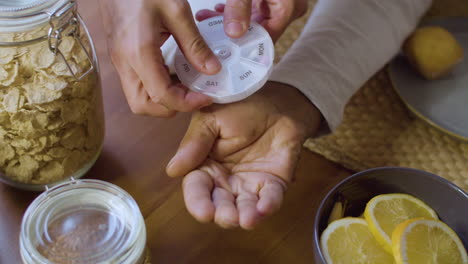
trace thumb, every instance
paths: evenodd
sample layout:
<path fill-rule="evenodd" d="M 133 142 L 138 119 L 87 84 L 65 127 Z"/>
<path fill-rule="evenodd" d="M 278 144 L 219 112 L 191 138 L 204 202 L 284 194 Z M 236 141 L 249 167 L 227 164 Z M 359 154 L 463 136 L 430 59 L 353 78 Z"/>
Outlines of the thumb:
<path fill-rule="evenodd" d="M 214 119 L 205 115 L 200 113 L 193 114 L 193 116 L 188 129 L 176 153 L 167 166 L 166 173 L 171 177 L 179 177 L 184 176 L 202 164 L 207 158 L 218 135 Z"/>
<path fill-rule="evenodd" d="M 184 5 L 177 7 L 179 8 L 173 11 L 176 13 L 166 13 L 164 21 L 167 21 L 166 26 L 173 36 L 184 55 L 191 64 L 200 72 L 211 75 L 215 74 L 221 70 L 221 65 L 219 61 L 208 46 L 199 31 L 195 23 L 189 4 L 184 0 Z"/>
<path fill-rule="evenodd" d="M 250 21 L 252 8 L 252 0 L 227 0 L 224 10 L 224 21 L 225 31 L 228 36 L 234 38 L 239 38 L 245 34 L 248 29 Z"/>

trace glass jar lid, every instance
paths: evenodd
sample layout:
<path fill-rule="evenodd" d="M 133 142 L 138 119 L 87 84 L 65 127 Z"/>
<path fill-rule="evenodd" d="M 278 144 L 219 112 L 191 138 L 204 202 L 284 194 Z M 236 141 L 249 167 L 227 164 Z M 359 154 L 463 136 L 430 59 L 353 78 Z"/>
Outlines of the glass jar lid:
<path fill-rule="evenodd" d="M 50 51 L 59 56 L 64 60 L 67 67 L 74 78 L 79 81 L 89 74 L 94 70 L 94 65 L 91 57 L 89 53 L 86 49 L 80 37 L 82 27 L 90 39 L 89 33 L 77 11 L 77 5 L 75 0 L 22 0 L 16 1 L 4 0 L 0 0 L 0 47 L 21 46 L 26 46 L 47 40 Z M 67 59 L 60 50 L 60 45 L 65 36 L 71 36 L 75 38 L 86 55 L 90 63 L 91 67 L 85 71 L 80 75 L 73 70 Z M 43 35 L 35 36 L 29 39 L 20 41 L 15 41 L 10 38 L 4 36 L 3 33 L 22 32 L 43 27 L 49 23 L 49 27 Z"/>
<path fill-rule="evenodd" d="M 75 180 L 56 186 L 46 191 L 36 198 L 28 208 L 22 221 L 20 239 L 20 250 L 24 263 L 38 263 L 42 264 L 57 263 L 74 263 L 78 264 L 93 263 L 139 263 L 143 255 L 146 242 L 146 230 L 142 215 L 135 201 L 127 192 L 112 184 L 97 180 Z"/>
<path fill-rule="evenodd" d="M 51 5 L 55 2 L 60 1 L 58 0 L 17 0 L 13 1 L 9 0 L 0 0 L 0 12 L 18 12 L 18 11 L 30 9 L 39 7 L 40 9 L 44 9 L 40 7 L 42 6 L 46 5 L 46 7 Z"/>
<path fill-rule="evenodd" d="M 65 0 L 0 0 L 0 32 L 15 32 L 29 30 L 49 22 L 50 17 L 58 10 L 66 4 L 75 1 Z"/>

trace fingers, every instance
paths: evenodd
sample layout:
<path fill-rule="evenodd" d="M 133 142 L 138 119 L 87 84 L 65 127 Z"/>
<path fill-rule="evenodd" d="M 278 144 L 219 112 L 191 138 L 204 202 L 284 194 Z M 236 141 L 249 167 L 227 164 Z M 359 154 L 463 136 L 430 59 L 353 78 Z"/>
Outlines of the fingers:
<path fill-rule="evenodd" d="M 225 8 L 225 4 L 223 4 L 219 3 L 221 4 L 216 4 L 215 7 L 215 11 L 220 12 L 218 13 L 223 13 Z"/>
<path fill-rule="evenodd" d="M 272 214 L 278 210 L 281 206 L 283 200 L 283 196 L 285 189 L 280 183 L 274 182 L 267 182 L 262 188 L 259 193 L 259 200 L 256 208 L 257 208 L 258 212 L 264 216 L 268 216 Z"/>
<path fill-rule="evenodd" d="M 227 35 L 233 38 L 238 38 L 245 34 L 249 26 L 250 19 L 252 6 L 252 0 L 227 0 L 224 9 L 224 25 L 225 31 Z"/>
<path fill-rule="evenodd" d="M 224 228 L 233 228 L 239 226 L 238 214 L 237 209 L 235 203 L 235 199 L 232 193 L 224 189 L 219 187 L 215 187 L 213 193 L 212 197 L 214 205 L 216 210 L 214 219 L 215 223 Z"/>
<path fill-rule="evenodd" d="M 202 116 L 199 112 L 193 115 L 190 125 L 176 153 L 169 163 L 166 169 L 167 174 L 172 177 L 179 177 L 185 175 L 196 168 L 205 161 L 218 135 L 215 120 L 210 117 Z"/>
<path fill-rule="evenodd" d="M 273 41 L 276 42 L 282 34 L 283 34 L 290 22 L 290 20 L 286 17 L 277 17 L 269 19 L 263 21 L 262 24 L 269 33 Z"/>
<path fill-rule="evenodd" d="M 229 176 L 229 171 L 222 165 L 218 162 L 215 161 L 211 159 L 208 159 L 200 169 L 204 171 L 211 176 L 215 185 L 220 187 L 230 192 L 231 193 L 233 193 L 232 189 L 228 180 Z"/>
<path fill-rule="evenodd" d="M 211 104 L 211 99 L 207 96 L 200 93 L 193 92 L 186 87 L 180 84 L 173 84 L 168 70 L 163 62 L 161 51 L 156 47 L 148 48 L 141 50 L 141 62 L 137 67 L 141 80 L 143 81 L 144 87 L 152 101 L 156 103 L 164 106 L 169 109 L 182 112 L 190 112 Z"/>
<path fill-rule="evenodd" d="M 147 87 L 145 82 L 145 86 L 152 100 L 157 103 L 165 106 L 170 109 L 173 109 L 182 112 L 190 112 L 202 108 L 211 104 L 212 100 L 206 95 L 189 90 L 188 88 L 181 84 L 174 84 L 161 90 L 160 87 L 152 85 L 148 86 Z"/>
<path fill-rule="evenodd" d="M 278 181 L 268 181 L 262 186 L 255 182 L 251 183 L 238 179 L 230 183 L 234 185 L 242 184 L 238 193 L 234 193 L 228 189 L 217 184 L 211 170 L 204 165 L 200 170 L 196 170 L 188 174 L 185 178 L 183 184 L 183 190 L 185 202 L 188 210 L 198 221 L 203 222 L 213 221 L 222 228 L 234 228 L 239 226 L 246 230 L 250 230 L 257 226 L 259 222 L 279 209 L 281 205 L 285 188 L 283 183 Z"/>
<path fill-rule="evenodd" d="M 123 65 L 115 68 L 119 71 L 119 75 L 121 78 L 122 88 L 125 95 L 130 108 L 133 113 L 143 115 L 149 115 L 161 117 L 169 117 L 173 116 L 177 112 L 157 103 L 153 102 L 145 89 L 137 74 L 128 66 Z"/>
<path fill-rule="evenodd" d="M 223 15 L 225 6 L 225 4 L 217 4 L 214 9 L 214 11 L 209 9 L 204 9 L 200 10 L 196 13 L 196 17 L 197 21 L 202 21 L 209 18 L 216 16 L 220 16 Z"/>
<path fill-rule="evenodd" d="M 292 16 L 293 8 L 292 6 L 281 4 L 273 5 L 269 7 L 267 11 L 263 8 L 258 10 L 258 13 L 255 14 L 256 17 L 260 17 L 259 21 L 269 33 L 274 42 L 280 37 L 292 20 Z"/>
<path fill-rule="evenodd" d="M 208 9 L 204 9 L 199 11 L 198 11 L 195 16 L 197 21 L 202 21 L 212 17 L 218 16 L 222 15 L 222 13 L 214 11 Z"/>
<path fill-rule="evenodd" d="M 291 22 L 305 14 L 307 11 L 308 5 L 308 1 L 304 0 L 294 1 L 293 3 L 286 1 L 281 1 L 277 4 L 270 4 L 267 9 L 263 6 L 260 6 L 258 9 L 267 19 L 262 22 L 262 24 L 269 33 L 274 41 L 278 40 L 279 38 L 284 32 Z"/>
<path fill-rule="evenodd" d="M 213 220 L 215 211 L 215 207 L 211 199 L 211 193 L 214 186 L 213 182 L 208 174 L 202 171 L 197 170 L 190 173 L 185 177 L 182 185 L 183 189 L 184 198 L 187 209 L 192 216 L 199 221 L 204 223 L 209 222 Z"/>
<path fill-rule="evenodd" d="M 221 70 L 221 64 L 206 43 L 195 25 L 189 4 L 185 1 L 171 1 L 168 7 L 168 12 L 165 12 L 165 25 L 172 34 L 188 61 L 200 72 L 211 75 L 215 74 Z"/>
<path fill-rule="evenodd" d="M 256 194 L 248 192 L 241 192 L 237 197 L 236 201 L 237 207 L 239 214 L 239 222 L 240 226 L 244 229 L 249 230 L 253 229 L 258 223 L 261 219 L 261 216 L 257 210 L 258 198 Z"/>
<path fill-rule="evenodd" d="M 194 38 L 202 41 L 192 41 L 194 49 L 188 53 L 192 62 L 195 58 L 202 61 L 193 65 L 211 65 L 203 60 L 211 53 L 197 31 L 191 13 L 190 8 L 185 0 L 172 0 L 156 13 L 147 11 L 137 11 L 137 18 L 126 20 L 115 30 L 120 30 L 118 34 L 114 34 L 111 47 L 112 59 L 121 77 L 123 89 L 133 113 L 166 117 L 174 115 L 177 111 L 186 112 L 197 110 L 212 103 L 211 99 L 205 95 L 191 91 L 186 87 L 180 84 L 173 84 L 168 70 L 164 62 L 160 47 L 167 39 L 171 32 L 178 36 L 183 36 L 181 42 L 186 43 Z M 172 25 L 173 28 L 169 29 L 164 24 Z M 186 28 L 186 23 L 192 26 Z M 172 21 L 164 17 L 169 16 Z M 215 65 L 219 64 L 215 58 Z M 219 71 L 214 68 L 213 73 Z M 185 14 L 178 17 L 177 14 Z M 202 46 L 205 48 L 195 49 Z M 185 35 L 189 39 L 184 39 Z M 175 18 L 179 21 L 174 22 Z"/>
<path fill-rule="evenodd" d="M 123 72 L 119 69 L 119 75 L 122 76 L 122 82 L 123 88 L 133 112 L 149 114 L 159 116 L 166 116 L 175 114 L 176 111 L 184 112 L 188 112 L 199 109 L 212 103 L 212 101 L 208 96 L 191 91 L 181 84 L 172 84 L 168 69 L 164 63 L 161 52 L 155 43 L 153 47 L 145 46 L 133 52 L 134 56 L 138 58 L 133 64 L 134 70 Z M 164 110 L 157 110 L 155 105 L 161 105 L 157 108 L 164 109 L 168 113 L 163 114 Z M 121 68 L 128 68 L 125 63 L 119 63 Z"/>
<path fill-rule="evenodd" d="M 247 190 L 244 191 L 239 194 L 236 199 L 237 209 L 239 213 L 239 225 L 243 228 L 247 230 L 253 229 L 264 217 L 269 216 L 278 210 L 282 203 L 285 187 L 282 183 L 274 181 L 267 181 L 261 188 L 258 194 Z"/>

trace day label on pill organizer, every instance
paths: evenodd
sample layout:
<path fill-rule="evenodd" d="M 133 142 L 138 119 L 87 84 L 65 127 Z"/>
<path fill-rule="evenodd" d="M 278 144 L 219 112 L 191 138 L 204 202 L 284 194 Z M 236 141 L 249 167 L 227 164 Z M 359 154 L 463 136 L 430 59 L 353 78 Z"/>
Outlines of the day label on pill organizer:
<path fill-rule="evenodd" d="M 205 94 L 211 97 L 215 103 L 228 103 L 242 100 L 254 93 L 264 85 L 270 75 L 274 61 L 274 45 L 267 31 L 259 24 L 252 22 L 247 32 L 241 38 L 235 39 L 231 39 L 225 34 L 223 22 L 223 17 L 216 17 L 200 22 L 198 25 L 200 32 L 207 43 L 222 65 L 222 70 L 218 73 L 214 75 L 206 75 L 199 72 L 188 62 L 180 50 L 177 51 L 175 58 L 175 68 L 178 76 L 182 83 L 192 90 Z"/>

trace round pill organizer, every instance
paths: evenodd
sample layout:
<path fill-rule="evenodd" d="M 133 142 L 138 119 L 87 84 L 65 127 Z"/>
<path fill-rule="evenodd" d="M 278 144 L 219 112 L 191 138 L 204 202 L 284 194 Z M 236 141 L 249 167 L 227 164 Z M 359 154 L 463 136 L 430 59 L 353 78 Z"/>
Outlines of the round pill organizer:
<path fill-rule="evenodd" d="M 199 73 L 186 59 L 180 49 L 177 50 L 175 57 L 175 69 L 180 81 L 190 89 L 207 95 L 211 97 L 215 103 L 229 103 L 242 100 L 253 94 L 265 84 L 271 72 L 274 61 L 274 45 L 271 38 L 266 30 L 259 24 L 252 22 L 248 30 L 245 35 L 237 39 L 230 38 L 224 33 L 223 17 L 215 17 L 203 21 L 198 24 L 200 32 L 209 46 L 218 58 L 222 65 L 221 71 L 215 75 L 207 75 Z"/>

